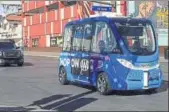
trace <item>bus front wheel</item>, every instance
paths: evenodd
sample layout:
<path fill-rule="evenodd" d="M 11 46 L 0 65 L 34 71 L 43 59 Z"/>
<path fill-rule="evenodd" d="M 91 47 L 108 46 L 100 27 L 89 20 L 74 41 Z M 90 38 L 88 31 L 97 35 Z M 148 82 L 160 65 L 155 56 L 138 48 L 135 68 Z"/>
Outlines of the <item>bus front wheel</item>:
<path fill-rule="evenodd" d="M 106 74 L 104 73 L 100 73 L 97 78 L 97 83 L 96 87 L 97 85 L 97 90 L 100 94 L 104 95 L 108 95 L 110 93 L 109 84 L 108 78 Z"/>
<path fill-rule="evenodd" d="M 65 71 L 64 67 L 60 67 L 59 74 L 59 82 L 63 85 L 69 84 L 68 83 L 67 76 L 66 69 Z"/>
<path fill-rule="evenodd" d="M 157 92 L 157 88 L 152 88 L 144 91 L 146 92 L 144 93 L 151 94 Z"/>

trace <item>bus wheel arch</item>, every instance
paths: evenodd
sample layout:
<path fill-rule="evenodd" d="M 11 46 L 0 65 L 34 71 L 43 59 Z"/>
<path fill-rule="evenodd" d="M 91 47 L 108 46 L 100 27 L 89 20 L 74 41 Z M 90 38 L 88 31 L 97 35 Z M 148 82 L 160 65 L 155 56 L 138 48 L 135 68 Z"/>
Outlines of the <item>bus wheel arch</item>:
<path fill-rule="evenodd" d="M 60 84 L 65 85 L 69 84 L 68 83 L 67 77 L 67 73 L 65 68 L 62 64 L 59 68 L 59 71 L 58 76 Z"/>
<path fill-rule="evenodd" d="M 103 95 L 108 95 L 110 93 L 111 89 L 110 83 L 108 77 L 107 73 L 103 71 L 99 71 L 98 73 L 97 71 L 96 80 L 96 88 L 99 93 Z"/>

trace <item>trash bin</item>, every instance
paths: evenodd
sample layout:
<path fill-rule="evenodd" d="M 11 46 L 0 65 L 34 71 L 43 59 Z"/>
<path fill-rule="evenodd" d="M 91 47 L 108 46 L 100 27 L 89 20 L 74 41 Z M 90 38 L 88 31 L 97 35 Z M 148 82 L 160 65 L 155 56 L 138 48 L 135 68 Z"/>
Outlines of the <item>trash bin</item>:
<path fill-rule="evenodd" d="M 169 49 L 168 48 L 164 48 L 164 58 L 167 59 L 168 59 L 168 55 Z"/>

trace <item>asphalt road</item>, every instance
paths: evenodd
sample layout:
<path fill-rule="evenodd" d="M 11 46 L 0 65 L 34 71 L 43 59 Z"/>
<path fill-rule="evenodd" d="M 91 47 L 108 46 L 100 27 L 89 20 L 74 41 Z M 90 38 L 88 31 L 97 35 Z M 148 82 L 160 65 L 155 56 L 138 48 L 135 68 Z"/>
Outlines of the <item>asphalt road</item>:
<path fill-rule="evenodd" d="M 0 111 L 8 106 L 22 106 L 33 110 L 36 109 L 59 110 L 62 111 L 72 110 L 81 111 L 104 111 L 108 110 L 117 111 L 148 111 L 152 110 L 163 111 L 168 111 L 168 63 L 160 63 L 163 70 L 164 76 L 164 83 L 157 93 L 149 94 L 145 94 L 142 92 L 127 92 L 113 91 L 111 95 L 105 96 L 100 95 L 90 87 L 85 87 L 79 86 L 75 84 L 69 85 L 64 86 L 59 84 L 57 74 L 56 76 L 57 66 L 57 59 L 52 58 L 32 57 L 26 57 L 26 64 L 22 67 L 17 67 L 13 66 L 9 67 L 0 67 Z"/>

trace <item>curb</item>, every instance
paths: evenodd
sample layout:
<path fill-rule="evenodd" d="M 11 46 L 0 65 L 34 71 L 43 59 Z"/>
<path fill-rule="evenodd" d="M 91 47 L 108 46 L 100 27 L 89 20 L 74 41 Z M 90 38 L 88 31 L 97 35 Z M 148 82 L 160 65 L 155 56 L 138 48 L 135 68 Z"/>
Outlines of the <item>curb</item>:
<path fill-rule="evenodd" d="M 37 57 L 41 57 L 54 58 L 59 58 L 59 55 L 52 56 L 50 55 L 37 55 L 29 54 L 25 54 L 25 56 L 30 56 Z M 167 60 L 162 57 L 160 57 L 159 60 L 159 62 L 167 62 L 168 64 L 168 60 Z"/>
<path fill-rule="evenodd" d="M 54 58 L 59 58 L 59 56 L 52 56 L 40 55 L 33 55 L 25 54 L 25 56 L 30 56 L 37 57 L 41 57 Z"/>

